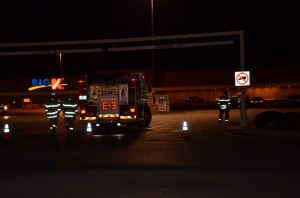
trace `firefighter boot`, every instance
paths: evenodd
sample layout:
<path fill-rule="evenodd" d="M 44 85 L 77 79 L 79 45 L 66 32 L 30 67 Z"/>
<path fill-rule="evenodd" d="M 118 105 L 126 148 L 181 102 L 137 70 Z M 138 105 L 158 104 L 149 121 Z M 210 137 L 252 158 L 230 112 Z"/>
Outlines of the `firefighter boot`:
<path fill-rule="evenodd" d="M 52 125 L 50 128 L 51 134 L 53 135 L 57 134 L 56 133 L 57 126 L 56 125 Z"/>
<path fill-rule="evenodd" d="M 69 133 L 71 132 L 70 129 L 69 124 L 67 122 L 65 126 L 68 134 Z"/>
<path fill-rule="evenodd" d="M 230 126 L 230 124 L 228 120 L 226 123 L 226 127 L 229 128 Z"/>
<path fill-rule="evenodd" d="M 51 135 L 55 135 L 56 133 L 56 128 L 51 128 Z"/>
<path fill-rule="evenodd" d="M 222 125 L 222 119 L 219 119 L 218 122 L 218 126 L 221 127 Z"/>

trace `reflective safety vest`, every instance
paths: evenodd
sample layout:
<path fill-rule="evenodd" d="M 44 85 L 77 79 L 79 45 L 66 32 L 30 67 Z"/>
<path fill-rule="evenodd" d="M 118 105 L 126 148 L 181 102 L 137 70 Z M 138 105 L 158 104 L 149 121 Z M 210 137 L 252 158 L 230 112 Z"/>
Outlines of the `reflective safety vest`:
<path fill-rule="evenodd" d="M 76 103 L 71 100 L 67 100 L 64 104 L 63 102 L 63 111 L 65 118 L 69 117 L 70 118 L 75 118 L 78 111 L 77 103 Z"/>
<path fill-rule="evenodd" d="M 61 110 L 61 106 L 59 102 L 57 100 L 51 99 L 52 100 L 45 105 L 45 109 L 47 116 L 48 119 L 53 119 L 58 118 L 58 115 Z"/>
<path fill-rule="evenodd" d="M 224 95 L 222 96 L 218 99 L 218 103 L 220 110 L 227 110 L 231 108 L 231 101 L 230 97 Z"/>

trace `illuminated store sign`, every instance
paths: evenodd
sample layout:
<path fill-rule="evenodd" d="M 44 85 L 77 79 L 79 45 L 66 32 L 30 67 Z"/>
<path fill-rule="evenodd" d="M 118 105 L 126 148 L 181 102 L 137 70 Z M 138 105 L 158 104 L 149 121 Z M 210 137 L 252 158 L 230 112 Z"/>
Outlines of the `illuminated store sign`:
<path fill-rule="evenodd" d="M 45 78 L 41 79 L 32 79 L 32 86 L 27 89 L 30 91 L 41 88 L 50 87 L 51 85 L 51 89 L 54 90 L 62 90 L 64 89 L 63 85 L 64 86 L 68 84 L 62 84 L 62 81 L 65 79 L 63 78 Z"/>
<path fill-rule="evenodd" d="M 49 86 L 50 84 L 50 79 L 49 78 L 46 78 L 42 79 L 32 79 L 32 87 L 37 86 Z"/>
<path fill-rule="evenodd" d="M 65 79 L 63 78 L 57 78 L 59 79 L 52 78 L 51 80 L 51 84 L 52 90 L 58 90 L 56 89 L 61 90 L 65 89 L 64 88 L 61 83 L 63 83 L 61 82 Z"/>

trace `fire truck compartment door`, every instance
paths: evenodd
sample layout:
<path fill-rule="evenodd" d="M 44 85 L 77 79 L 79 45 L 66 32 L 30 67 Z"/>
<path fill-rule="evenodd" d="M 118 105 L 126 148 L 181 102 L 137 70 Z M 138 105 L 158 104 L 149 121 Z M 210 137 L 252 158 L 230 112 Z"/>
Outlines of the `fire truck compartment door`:
<path fill-rule="evenodd" d="M 119 117 L 119 99 L 117 94 L 102 94 L 104 95 L 99 95 L 98 102 L 98 112 L 97 112 L 100 118 L 115 118 Z"/>

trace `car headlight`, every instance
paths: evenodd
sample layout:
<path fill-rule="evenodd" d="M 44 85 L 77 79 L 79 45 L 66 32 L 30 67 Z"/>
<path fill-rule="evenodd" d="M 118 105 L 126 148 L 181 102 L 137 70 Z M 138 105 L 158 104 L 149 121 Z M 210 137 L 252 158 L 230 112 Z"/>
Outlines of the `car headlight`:
<path fill-rule="evenodd" d="M 4 106 L 4 110 L 7 110 L 9 108 L 6 106 Z"/>

